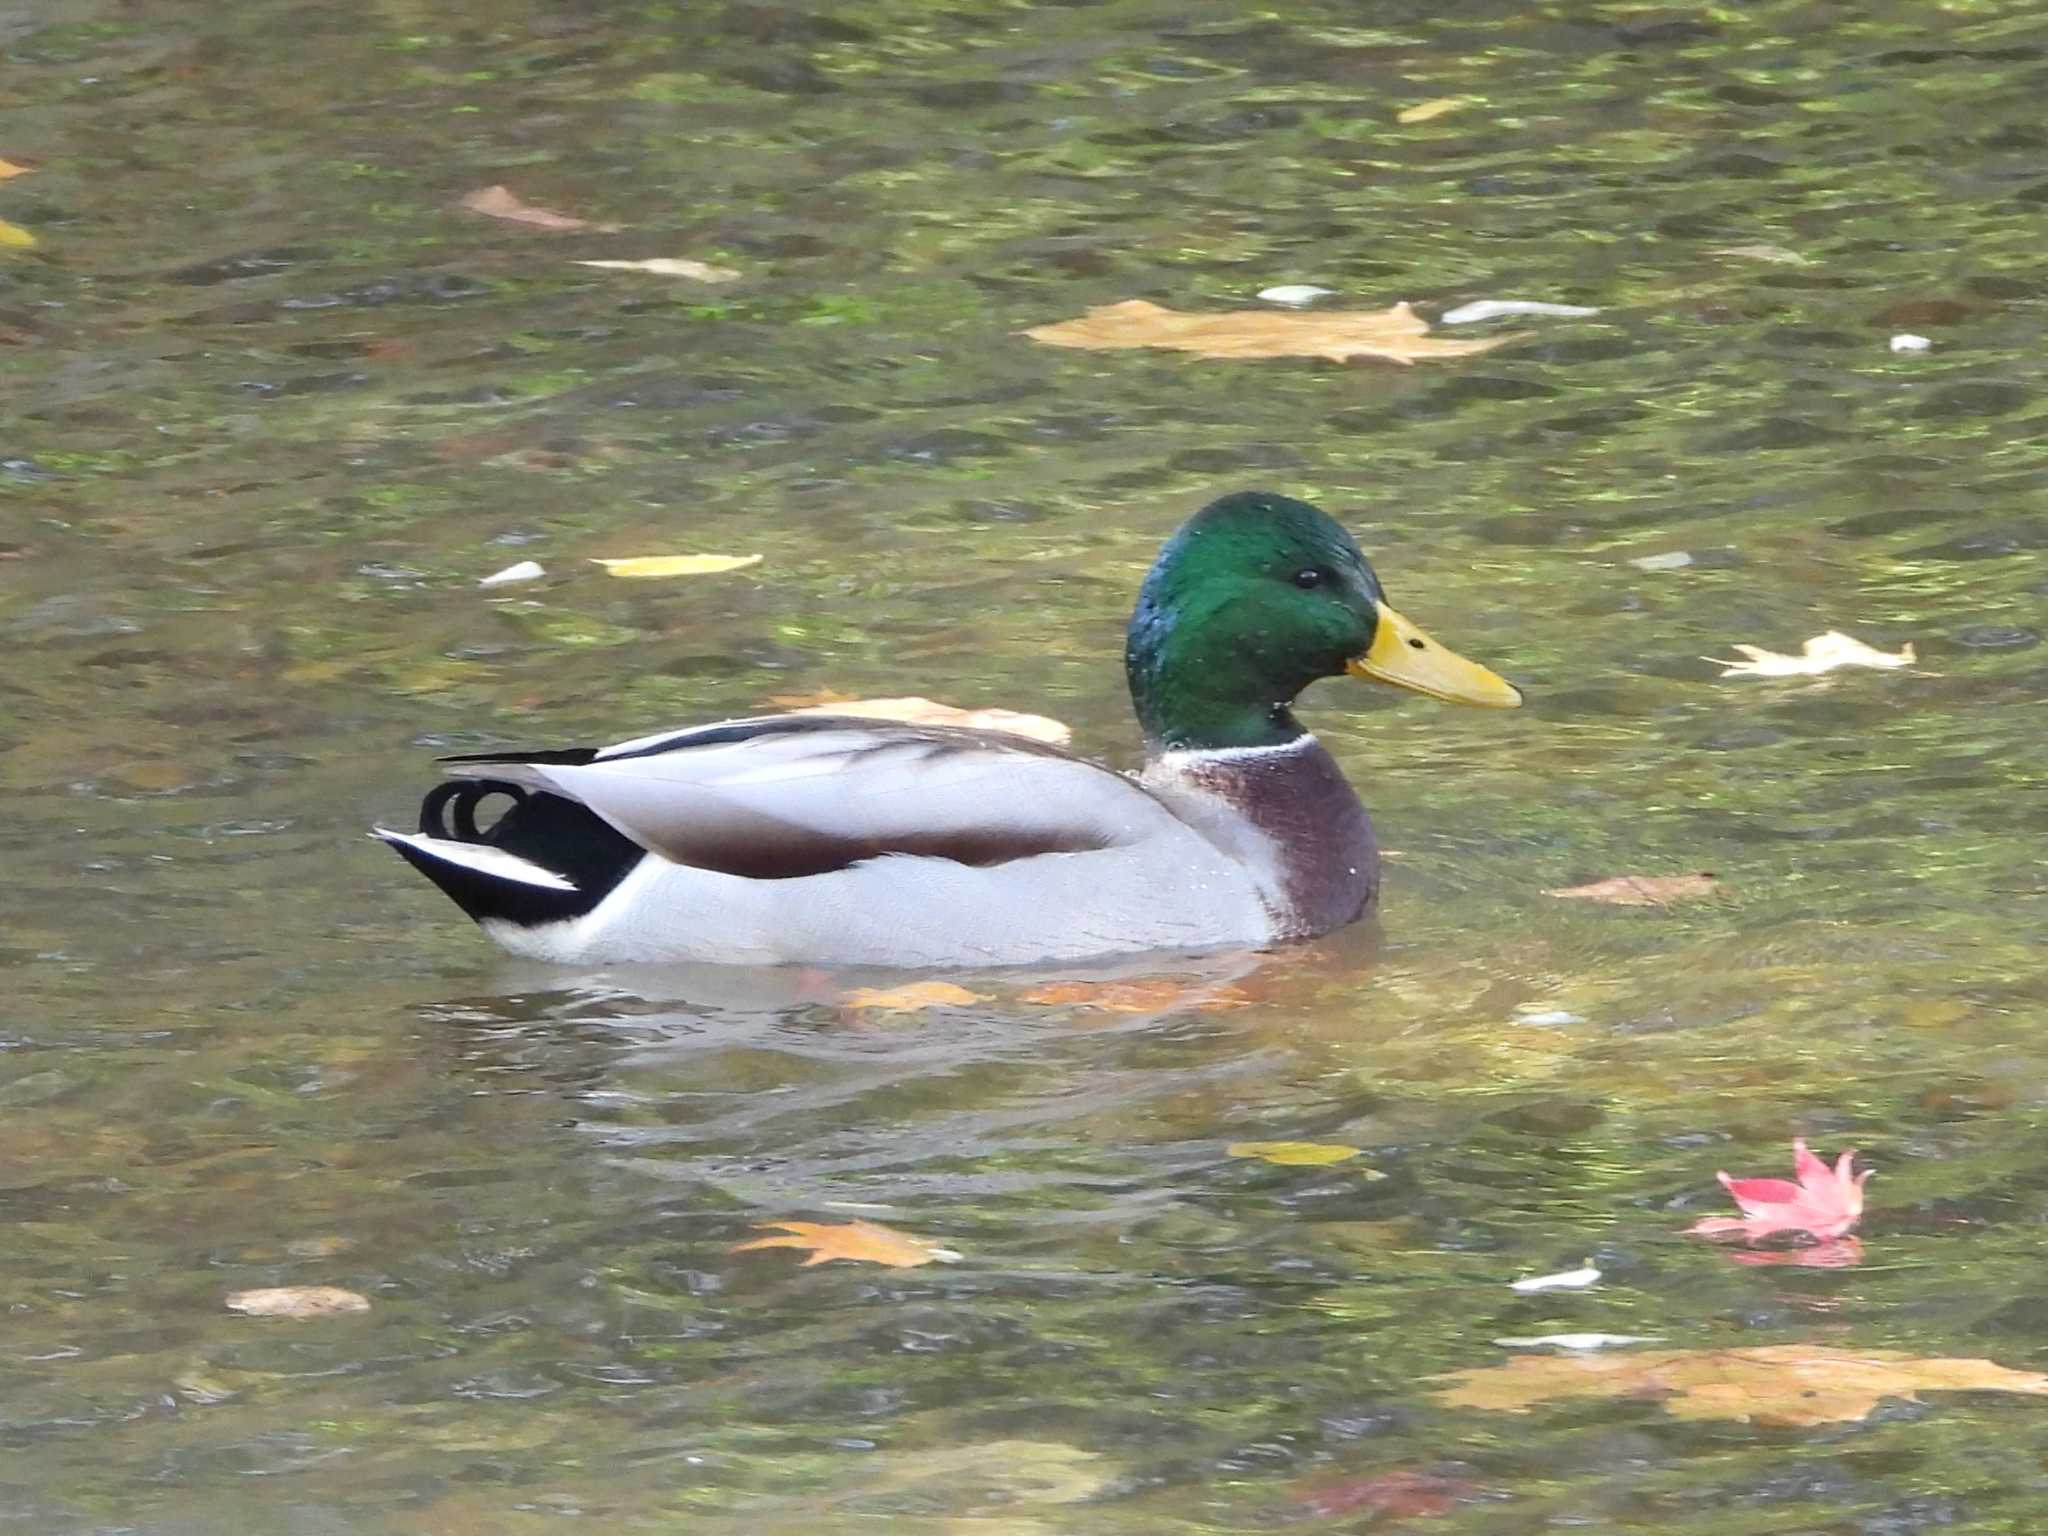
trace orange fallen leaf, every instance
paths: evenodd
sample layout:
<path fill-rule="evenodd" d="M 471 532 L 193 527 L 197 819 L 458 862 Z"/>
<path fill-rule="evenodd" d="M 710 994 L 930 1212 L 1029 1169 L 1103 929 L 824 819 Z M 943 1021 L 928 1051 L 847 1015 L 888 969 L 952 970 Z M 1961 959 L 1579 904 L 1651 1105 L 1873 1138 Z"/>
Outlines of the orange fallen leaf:
<path fill-rule="evenodd" d="M 1397 124 L 1408 125 L 1426 122 L 1471 104 L 1466 97 L 1447 97 L 1431 99 L 1401 110 L 1396 117 Z"/>
<path fill-rule="evenodd" d="M 1010 733 L 1062 746 L 1072 738 L 1068 726 L 1052 718 L 998 708 L 964 709 L 916 696 L 870 699 L 855 699 L 827 693 L 792 707 L 795 713 L 838 715 Z"/>
<path fill-rule="evenodd" d="M 1984 1359 L 1920 1357 L 1892 1350 L 1856 1350 L 1789 1344 L 1716 1350 L 1661 1350 L 1520 1356 L 1498 1365 L 1450 1373 L 1435 1379 L 1453 1384 L 1435 1391 L 1440 1400 L 1460 1406 L 1524 1412 L 1537 1403 L 1572 1397 L 1634 1397 L 1659 1399 L 1674 1416 L 1687 1419 L 1730 1419 L 1797 1427 L 1863 1420 L 1886 1398 L 1916 1399 L 1923 1391 L 2000 1391 L 2048 1397 L 2048 1375 L 2011 1370 Z"/>
<path fill-rule="evenodd" d="M 932 1007 L 967 1006 L 986 1000 L 982 995 L 948 982 L 925 981 L 888 989 L 856 989 L 848 992 L 841 1001 L 844 1006 L 852 1009 L 897 1012 L 912 1012 Z"/>
<path fill-rule="evenodd" d="M 1024 334 L 1042 343 L 1070 348 L 1107 349 L 1157 347 L 1224 359 L 1308 356 L 1343 362 L 1359 358 L 1377 358 L 1398 363 L 1477 354 L 1519 338 L 1513 335 L 1471 340 L 1447 340 L 1429 334 L 1429 327 L 1404 301 L 1382 311 L 1236 311 L 1201 314 L 1177 312 L 1140 299 L 1090 309 L 1082 318 L 1028 329 Z"/>
<path fill-rule="evenodd" d="M 1576 887 L 1551 889 L 1544 893 L 1554 897 L 1595 901 L 1608 904 L 1634 906 L 1667 906 L 1679 901 L 1717 894 L 1722 886 L 1718 877 L 1709 871 L 1669 876 L 1618 876 Z"/>
<path fill-rule="evenodd" d="M 934 1262 L 958 1262 L 959 1253 L 872 1221 L 857 1220 L 840 1225 L 796 1221 L 756 1224 L 760 1230 L 776 1230 L 790 1235 L 766 1237 L 732 1245 L 731 1252 L 781 1248 L 810 1251 L 801 1267 L 811 1267 L 835 1260 L 876 1263 L 895 1268 L 919 1267 Z"/>
<path fill-rule="evenodd" d="M 31 173 L 34 168 L 10 162 L 4 159 L 0 159 L 0 182 L 18 176 Z"/>
<path fill-rule="evenodd" d="M 371 1304 L 365 1296 L 342 1288 L 327 1286 L 290 1286 L 239 1291 L 225 1297 L 225 1305 L 231 1310 L 252 1316 L 280 1317 L 298 1320 L 369 1311 Z"/>
<path fill-rule="evenodd" d="M 1147 1014 L 1185 1007 L 1200 1012 L 1226 1011 L 1251 1006 L 1255 1000 L 1241 989 L 1227 984 L 1185 983 L 1165 977 L 1124 981 L 1073 981 L 1044 984 L 1017 994 L 1017 1001 L 1051 1007 L 1083 1007 L 1111 1013 Z"/>
<path fill-rule="evenodd" d="M 618 226 L 593 225 L 590 220 L 557 212 L 524 202 L 505 186 L 500 184 L 479 189 L 464 196 L 460 201 L 462 208 L 495 218 L 550 230 L 566 231 L 590 228 L 614 229 Z"/>

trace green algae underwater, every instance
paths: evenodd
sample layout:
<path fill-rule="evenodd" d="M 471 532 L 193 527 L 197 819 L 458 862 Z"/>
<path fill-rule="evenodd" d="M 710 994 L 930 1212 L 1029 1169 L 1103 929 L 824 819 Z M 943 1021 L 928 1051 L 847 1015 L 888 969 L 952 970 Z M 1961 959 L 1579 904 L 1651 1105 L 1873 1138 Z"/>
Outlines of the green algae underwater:
<path fill-rule="evenodd" d="M 35 1532 L 903 1531 L 909 1536 L 1301 1531 L 1857 1533 L 2032 1530 L 2048 1502 L 2048 1406 L 2021 1395 L 1933 1393 L 1822 1427 L 1680 1417 L 1652 1393 L 1488 1409 L 1448 1401 L 1428 1378 L 1507 1363 L 1499 1338 L 1604 1331 L 1683 1351 L 1790 1345 L 2048 1365 L 2048 1015 L 2039 751 L 2048 471 L 2042 400 L 2048 21 L 2025 4 L 1459 5 L 515 3 L 31 0 L 4 13 L 0 218 L 36 242 L 0 246 L 1 950 L 13 998 L 0 1031 L 7 1514 Z M 1289 953 L 1130 969 L 1138 1010 L 1025 1002 L 1013 977 L 950 976 L 974 1001 L 893 1013 L 843 1002 L 886 976 L 513 968 L 361 831 L 408 813 L 436 751 L 609 739 L 824 691 L 1025 709 L 1071 721 L 1082 751 L 1131 761 L 1121 625 L 1159 540 L 1204 499 L 1249 484 L 1317 500 L 1354 530 L 1404 611 L 1529 689 L 1523 711 L 1484 717 L 1337 681 L 1303 701 L 1394 849 L 1382 920 Z M 1054 350 L 1022 333 L 1127 299 L 1214 313 L 1300 283 L 1347 309 L 1527 298 L 1600 310 L 1475 325 L 1515 344 L 1407 366 Z M 1746 1267 L 1684 1229 L 1727 1206 L 1713 1173 L 1778 1173 L 1793 1134 L 1876 1167 L 1853 1267 Z M 733 1248 L 768 1223 L 860 1218 L 961 1256 L 904 1270 Z M 1729 680 L 1704 659 L 1839 630 L 1917 661 L 1897 670 Z M 230 1292 L 318 1284 L 368 1297 L 369 1311 L 292 1322 L 229 1312 Z M 1553 889 L 1709 869 L 1714 895 L 1661 908 L 1555 900 Z M 670 581 L 609 579 L 594 558 L 758 553 L 758 566 Z M 460 206 L 492 185 L 585 226 L 521 225 Z M 1252 1142 L 1357 1147 L 1321 1165 L 1230 1155 Z M 1511 1280 L 1586 1266 L 1593 1287 L 1518 1293 Z M 578 264 L 706 262 L 731 281 Z M 479 578 L 530 559 L 544 579 L 483 590 Z"/>

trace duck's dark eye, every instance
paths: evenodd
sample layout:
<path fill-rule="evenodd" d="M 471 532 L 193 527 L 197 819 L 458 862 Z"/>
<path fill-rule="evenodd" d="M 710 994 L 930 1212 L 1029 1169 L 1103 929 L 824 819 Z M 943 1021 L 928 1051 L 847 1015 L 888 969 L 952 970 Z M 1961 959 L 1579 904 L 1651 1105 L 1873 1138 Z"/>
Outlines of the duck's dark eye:
<path fill-rule="evenodd" d="M 1326 578 L 1326 572 L 1319 568 L 1305 568 L 1296 572 L 1293 577 L 1293 583 L 1299 588 L 1307 590 L 1321 586 Z"/>

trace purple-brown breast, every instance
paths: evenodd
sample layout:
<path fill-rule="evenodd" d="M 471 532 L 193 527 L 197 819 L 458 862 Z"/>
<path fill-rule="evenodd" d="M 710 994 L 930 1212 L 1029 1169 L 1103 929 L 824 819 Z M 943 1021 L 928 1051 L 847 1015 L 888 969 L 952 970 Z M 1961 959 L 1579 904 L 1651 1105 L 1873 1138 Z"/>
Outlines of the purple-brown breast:
<path fill-rule="evenodd" d="M 1289 937 L 1306 937 L 1334 930 L 1356 920 L 1370 909 L 1377 897 L 1380 858 L 1369 817 L 1340 768 L 1322 745 L 1310 738 L 1294 750 L 1217 755 L 1188 772 L 1189 783 L 1230 801 L 1281 853 L 1285 910 L 1275 919 Z"/>

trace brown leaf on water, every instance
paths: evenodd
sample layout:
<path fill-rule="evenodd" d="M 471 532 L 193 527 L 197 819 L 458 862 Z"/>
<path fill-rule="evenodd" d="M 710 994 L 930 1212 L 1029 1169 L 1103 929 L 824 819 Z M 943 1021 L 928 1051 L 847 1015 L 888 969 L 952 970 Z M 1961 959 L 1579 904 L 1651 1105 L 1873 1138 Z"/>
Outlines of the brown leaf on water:
<path fill-rule="evenodd" d="M 1303 1491 L 1294 1499 L 1310 1517 L 1331 1519 L 1363 1513 L 1385 1522 L 1442 1516 L 1479 1495 L 1479 1488 L 1466 1480 L 1408 1469 L 1398 1469 L 1369 1476 L 1326 1483 Z"/>
<path fill-rule="evenodd" d="M 1516 335 L 1454 341 L 1430 335 L 1430 327 L 1404 302 L 1382 311 L 1340 311 L 1285 312 L 1268 309 L 1197 314 L 1177 312 L 1140 299 L 1091 309 L 1079 319 L 1032 328 L 1023 334 L 1048 345 L 1085 349 L 1162 348 L 1218 359 L 1321 357 L 1341 362 L 1372 357 L 1406 365 L 1418 360 L 1473 355 L 1521 338 Z"/>
<path fill-rule="evenodd" d="M 327 1286 L 289 1286 L 238 1291 L 225 1297 L 225 1305 L 231 1310 L 251 1316 L 277 1317 L 301 1320 L 369 1311 L 372 1304 L 365 1296 L 342 1288 Z"/>
<path fill-rule="evenodd" d="M 1939 327 L 1961 323 L 1982 307 L 1958 300 L 1938 298 L 1904 299 L 1876 315 L 1876 322 L 1891 330 Z"/>
<path fill-rule="evenodd" d="M 802 1267 L 811 1267 L 835 1260 L 875 1263 L 897 1268 L 919 1267 L 934 1262 L 956 1262 L 961 1255 L 928 1241 L 877 1223 L 858 1220 L 841 1225 L 797 1221 L 756 1224 L 759 1230 L 776 1230 L 789 1235 L 761 1238 L 732 1245 L 731 1252 L 783 1248 L 809 1251 Z"/>
<path fill-rule="evenodd" d="M 0 182 L 14 177 L 31 173 L 34 168 L 10 162 L 4 159 L 0 159 Z"/>
<path fill-rule="evenodd" d="M 616 230 L 619 226 L 593 224 L 590 220 L 558 212 L 527 203 L 500 183 L 473 191 L 460 199 L 460 206 L 471 211 L 502 220 L 555 231 L 569 231 L 583 229 Z"/>
<path fill-rule="evenodd" d="M 794 713 L 837 715 L 1008 733 L 1062 746 L 1071 740 L 1071 730 L 1063 723 L 1047 717 L 997 708 L 964 709 L 916 696 L 869 699 L 852 698 L 827 692 L 791 706 L 786 698 L 771 700 L 791 708 Z"/>
<path fill-rule="evenodd" d="M 986 1000 L 984 996 L 954 984 L 941 981 L 924 981 L 887 989 L 853 989 L 841 999 L 842 1005 L 850 1009 L 895 1012 L 916 1012 L 927 1008 L 968 1006 Z"/>
<path fill-rule="evenodd" d="M 1607 904 L 1631 906 L 1668 906 L 1677 902 L 1717 894 L 1722 887 L 1718 877 L 1709 871 L 1688 874 L 1664 876 L 1644 876 L 1622 875 L 1575 887 L 1550 889 L 1545 894 L 1559 898 L 1596 901 Z"/>
<path fill-rule="evenodd" d="M 1044 984 L 1017 994 L 1016 1001 L 1050 1007 L 1075 1007 L 1122 1014 L 1150 1014 L 1182 1009 L 1200 1012 L 1227 1011 L 1251 1006 L 1255 1000 L 1240 988 L 1226 984 L 1181 981 L 1169 978 L 1147 978 L 1134 980 L 1093 982 L 1080 980 Z"/>
<path fill-rule="evenodd" d="M 1665 1350 L 1520 1356 L 1500 1365 L 1450 1373 L 1435 1379 L 1453 1384 L 1436 1390 L 1439 1399 L 1460 1406 L 1523 1412 L 1537 1403 L 1576 1397 L 1630 1397 L 1659 1399 L 1674 1416 L 1689 1419 L 1729 1419 L 1796 1427 L 1863 1420 L 1886 1398 L 1916 1399 L 1924 1391 L 1999 1391 L 2048 1397 L 2048 1374 L 2012 1370 L 1982 1359 L 1922 1357 L 1891 1350 L 1852 1350 L 1802 1344 L 1716 1350 Z"/>

